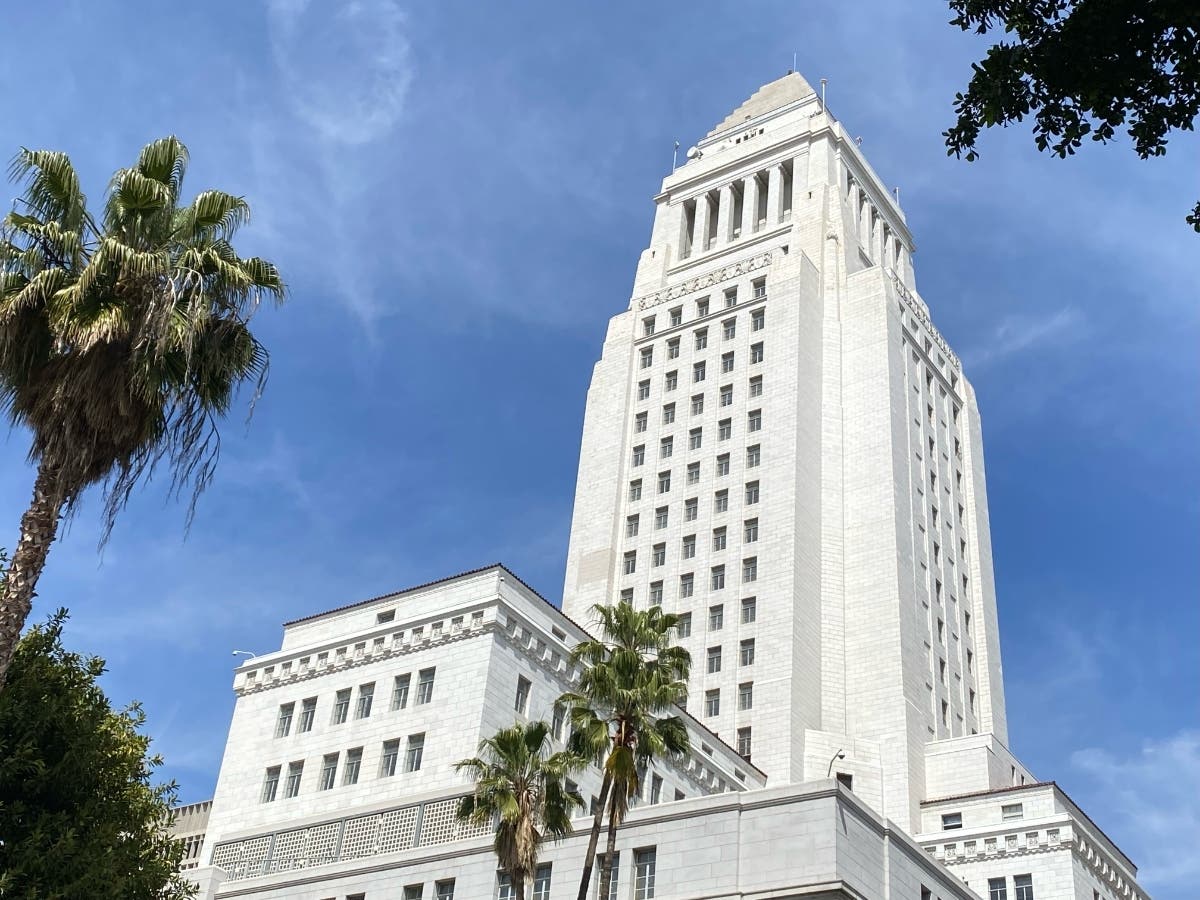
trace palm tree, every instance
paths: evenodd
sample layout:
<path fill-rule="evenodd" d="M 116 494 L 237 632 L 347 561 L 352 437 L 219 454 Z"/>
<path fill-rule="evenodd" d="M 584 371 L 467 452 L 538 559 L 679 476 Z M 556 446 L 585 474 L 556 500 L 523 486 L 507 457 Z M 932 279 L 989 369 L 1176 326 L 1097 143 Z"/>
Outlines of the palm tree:
<path fill-rule="evenodd" d="M 572 650 L 572 661 L 584 666 L 577 691 L 564 694 L 559 700 L 569 711 L 572 727 L 571 750 L 582 756 L 600 761 L 603 776 L 579 890 L 579 900 L 586 898 L 606 806 L 608 821 L 607 848 L 600 876 L 600 898 L 609 898 L 617 829 L 628 811 L 630 800 L 639 793 L 641 775 L 655 758 L 676 758 L 689 752 L 689 736 L 681 716 L 670 713 L 686 698 L 691 659 L 686 649 L 671 644 L 679 618 L 655 606 L 640 612 L 624 601 L 614 606 L 593 606 L 601 628 L 602 639 L 581 642 Z"/>
<path fill-rule="evenodd" d="M 550 754 L 550 727 L 542 720 L 523 725 L 515 724 L 480 742 L 477 756 L 457 762 L 456 770 L 469 772 L 475 784 L 474 792 L 461 800 L 457 813 L 459 820 L 482 825 L 498 820 L 494 849 L 502 869 L 509 874 L 517 900 L 525 900 L 525 881 L 536 873 L 540 844 L 547 836 L 556 841 L 570 833 L 572 810 L 583 805 L 579 794 L 566 788 L 565 780 L 568 775 L 586 765 L 586 760 L 564 750 Z"/>
<path fill-rule="evenodd" d="M 227 412 L 240 387 L 249 380 L 261 391 L 267 371 L 267 352 L 250 331 L 249 318 L 263 296 L 282 301 L 286 289 L 275 266 L 263 259 L 238 257 L 231 242 L 237 229 L 249 220 L 246 200 L 217 190 L 206 190 L 181 207 L 180 192 L 189 157 L 185 146 L 173 136 L 146 145 L 134 166 L 116 171 L 110 183 L 100 221 L 93 219 L 71 160 L 62 152 L 24 149 L 13 160 L 9 176 L 23 188 L 14 210 L 0 222 L 0 412 L 33 434 L 29 460 L 38 466 L 32 501 L 24 514 L 0 603 L 0 682 L 1 686 L 62 515 L 71 512 L 88 486 L 104 484 L 106 537 L 134 487 L 166 460 L 176 494 L 191 487 L 189 520 L 199 493 L 210 483 L 219 451 L 217 420 Z"/>

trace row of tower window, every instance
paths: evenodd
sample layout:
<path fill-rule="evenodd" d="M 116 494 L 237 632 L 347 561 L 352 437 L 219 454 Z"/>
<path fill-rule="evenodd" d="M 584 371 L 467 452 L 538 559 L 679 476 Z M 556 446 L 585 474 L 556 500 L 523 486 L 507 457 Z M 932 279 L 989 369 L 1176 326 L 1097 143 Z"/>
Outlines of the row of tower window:
<path fill-rule="evenodd" d="M 421 770 L 425 740 L 425 732 L 407 736 L 401 761 L 401 738 L 391 739 L 382 743 L 378 774 L 380 779 L 395 776 L 400 767 L 405 774 Z M 341 759 L 341 751 L 323 755 L 318 782 L 318 791 L 332 790 L 338 783 L 338 770 L 341 763 L 341 785 L 348 786 L 357 784 L 361 775 L 364 747 L 346 750 L 344 764 Z M 262 803 L 274 802 L 279 796 L 281 780 L 283 785 L 282 798 L 289 799 L 298 796 L 301 792 L 306 760 L 288 762 L 285 779 L 282 764 L 266 768 L 260 799 Z"/>
<path fill-rule="evenodd" d="M 767 296 L 766 278 L 762 277 L 754 280 L 751 284 L 751 302 L 765 300 Z M 695 319 L 707 318 L 712 309 L 710 296 L 706 295 L 694 301 Z M 656 313 L 642 319 L 642 337 L 654 336 L 658 329 L 658 317 Z M 668 312 L 667 327 L 673 328 L 682 325 L 684 316 L 684 306 L 680 305 L 672 308 Z M 726 289 L 723 293 L 724 308 L 729 309 L 735 307 L 739 301 L 739 291 L 737 286 Z M 759 331 L 765 327 L 765 309 L 758 309 L 751 313 L 752 331 Z M 723 328 L 728 328 L 733 319 L 723 323 Z M 726 335 L 726 339 L 733 337 L 731 333 Z"/>
<path fill-rule="evenodd" d="M 747 413 L 747 431 L 751 433 L 762 431 L 762 409 L 755 409 Z M 688 450 L 700 450 L 703 445 L 703 426 L 698 426 L 689 430 L 688 437 Z M 674 454 L 674 436 L 667 436 L 660 439 L 658 459 L 671 458 Z M 631 467 L 639 467 L 646 462 L 646 444 L 640 444 L 633 447 L 631 455 Z M 717 441 L 730 440 L 732 433 L 732 418 L 718 421 Z M 723 459 L 727 470 L 723 474 L 727 474 L 728 455 L 718 458 L 719 467 Z M 695 463 L 697 473 L 699 465 Z"/>
<path fill-rule="evenodd" d="M 734 402 L 734 387 L 732 383 L 720 387 L 718 394 L 718 401 L 721 408 L 732 406 Z M 661 425 L 673 425 L 676 420 L 676 404 L 673 402 L 662 405 Z M 750 378 L 748 382 L 748 394 L 751 399 L 763 395 L 763 376 L 759 375 Z M 705 408 L 705 394 L 699 393 L 690 397 L 690 411 L 693 416 L 703 415 Z M 635 434 L 647 432 L 649 424 L 649 414 L 646 410 L 635 414 L 634 426 Z M 729 435 L 728 430 L 731 426 L 731 420 L 725 420 L 718 424 L 721 431 L 720 439 L 727 439 Z M 649 385 L 647 381 L 645 390 L 648 398 Z M 647 399 L 641 396 L 639 392 L 639 399 Z M 696 448 L 700 444 L 697 439 Z"/>
<path fill-rule="evenodd" d="M 707 361 L 703 360 L 693 364 L 691 383 L 698 384 L 706 381 L 708 372 Z M 723 354 L 721 360 L 721 374 L 733 373 L 735 366 L 735 351 L 730 351 Z M 751 355 L 750 360 L 751 365 L 761 363 L 764 359 L 764 346 L 761 341 L 750 346 Z M 666 391 L 672 391 L 678 388 L 678 369 L 666 373 L 664 380 L 664 387 Z M 637 397 L 639 401 L 649 399 L 651 387 L 649 378 L 638 382 Z M 732 403 L 732 390 L 730 386 L 729 402 Z M 644 363 L 648 357 L 643 356 Z"/>
<path fill-rule="evenodd" d="M 756 543 L 759 538 L 759 518 L 752 518 L 743 521 L 743 543 Z M 728 530 L 725 525 L 712 529 L 712 550 L 717 551 L 727 550 L 728 540 Z M 696 557 L 697 535 L 691 534 L 681 538 L 681 555 L 685 560 Z M 640 515 L 634 514 L 626 518 L 626 537 L 634 537 L 638 535 L 640 528 Z M 669 518 L 669 507 L 659 507 L 655 514 L 655 529 L 663 529 L 667 527 Z"/>
<path fill-rule="evenodd" d="M 367 719 L 373 712 L 376 682 L 359 685 L 356 700 L 353 704 L 353 719 Z M 412 680 L 412 673 L 405 673 L 394 677 L 389 707 L 393 711 L 407 708 Z M 353 688 L 346 688 L 336 691 L 332 710 L 330 724 L 337 725 L 347 722 L 351 716 Z M 416 705 L 425 705 L 432 701 L 436 671 L 434 667 L 418 671 L 416 690 Z M 280 705 L 275 727 L 275 738 L 282 738 L 290 735 L 296 715 L 296 702 L 288 702 Z M 318 698 L 310 697 L 300 701 L 300 710 L 297 726 L 297 733 L 306 733 L 312 731 L 316 718 Z"/>

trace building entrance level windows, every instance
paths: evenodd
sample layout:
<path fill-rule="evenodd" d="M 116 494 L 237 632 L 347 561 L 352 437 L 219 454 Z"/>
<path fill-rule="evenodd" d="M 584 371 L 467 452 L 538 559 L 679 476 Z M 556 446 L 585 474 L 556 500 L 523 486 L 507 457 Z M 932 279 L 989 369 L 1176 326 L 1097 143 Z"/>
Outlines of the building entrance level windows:
<path fill-rule="evenodd" d="M 425 705 L 432 701 L 434 688 L 435 668 L 430 668 L 421 670 L 418 676 L 417 705 Z"/>
<path fill-rule="evenodd" d="M 275 732 L 275 738 L 286 737 L 290 732 L 295 705 L 294 702 L 280 705 Z"/>
<path fill-rule="evenodd" d="M 351 689 L 338 690 L 335 696 L 335 701 L 333 711 L 332 724 L 341 724 L 346 722 L 348 717 L 351 697 Z"/>
<path fill-rule="evenodd" d="M 652 900 L 655 896 L 656 864 L 656 848 L 651 848 L 635 850 L 634 900 Z"/>
<path fill-rule="evenodd" d="M 304 764 L 303 760 L 289 763 L 284 793 L 285 798 L 293 798 L 299 794 L 301 785 Z"/>
<path fill-rule="evenodd" d="M 530 896 L 531 900 L 550 900 L 552 866 L 549 864 L 543 864 L 538 866 L 533 878 L 532 891 Z"/>
<path fill-rule="evenodd" d="M 613 854 L 611 875 L 608 896 L 602 900 L 620 900 L 618 877 L 620 870 L 620 852 Z M 595 896 L 597 900 L 601 900 L 600 888 L 602 881 L 603 868 L 606 863 L 606 854 L 598 853 L 595 862 L 596 891 Z"/>
<path fill-rule="evenodd" d="M 264 780 L 260 801 L 264 803 L 271 802 L 276 799 L 281 773 L 281 766 L 275 766 L 267 769 Z"/>

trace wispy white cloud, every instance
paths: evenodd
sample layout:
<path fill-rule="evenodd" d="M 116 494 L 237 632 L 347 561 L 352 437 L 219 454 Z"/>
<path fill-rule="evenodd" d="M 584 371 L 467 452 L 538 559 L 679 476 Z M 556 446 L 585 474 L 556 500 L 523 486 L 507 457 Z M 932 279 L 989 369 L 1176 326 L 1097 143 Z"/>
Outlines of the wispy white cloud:
<path fill-rule="evenodd" d="M 998 323 L 985 343 L 969 349 L 963 354 L 964 363 L 977 371 L 996 364 L 1054 338 L 1066 336 L 1077 336 L 1085 326 L 1085 316 L 1075 307 L 1065 307 L 1054 312 L 1041 315 L 1016 314 L 1007 316 Z"/>
<path fill-rule="evenodd" d="M 1108 807 L 1100 821 L 1119 822 L 1122 831 L 1134 837 L 1136 845 L 1127 848 L 1139 868 L 1139 881 L 1150 890 L 1178 890 L 1181 896 L 1193 889 L 1200 876 L 1200 763 L 1200 731 L 1184 730 L 1164 739 L 1145 741 L 1138 752 L 1123 758 L 1103 749 L 1089 748 L 1075 752 L 1071 758 L 1071 765 L 1097 784 L 1098 794 L 1106 798 Z"/>
<path fill-rule="evenodd" d="M 405 14 L 393 0 L 352 0 L 348 2 L 326 2 L 310 0 L 268 0 L 268 20 L 273 58 L 281 76 L 286 99 L 297 115 L 323 138 L 331 142 L 358 145 L 371 142 L 390 132 L 403 113 L 414 72 Z"/>

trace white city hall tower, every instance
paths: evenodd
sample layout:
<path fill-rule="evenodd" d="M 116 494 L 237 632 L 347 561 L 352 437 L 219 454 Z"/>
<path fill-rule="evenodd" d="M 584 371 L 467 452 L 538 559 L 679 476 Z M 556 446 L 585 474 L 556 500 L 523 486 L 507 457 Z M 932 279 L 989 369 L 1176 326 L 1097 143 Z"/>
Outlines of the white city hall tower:
<path fill-rule="evenodd" d="M 589 388 L 563 602 L 565 613 L 586 624 L 590 605 L 624 599 L 682 614 L 681 640 L 694 659 L 688 710 L 762 769 L 773 784 L 825 779 L 832 768 L 878 811 L 912 831 L 920 831 L 920 805 L 926 798 L 1021 784 L 1026 774 L 1008 752 L 979 413 L 971 386 L 916 290 L 911 237 L 899 204 L 804 78 L 790 74 L 765 86 L 715 127 L 662 184 L 649 246 L 640 256 L 630 308 L 613 318 Z"/>

